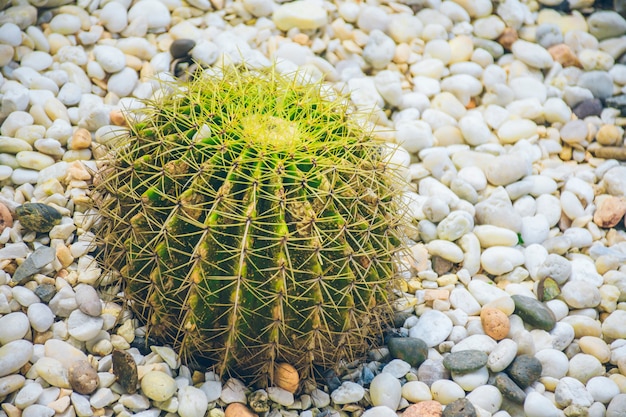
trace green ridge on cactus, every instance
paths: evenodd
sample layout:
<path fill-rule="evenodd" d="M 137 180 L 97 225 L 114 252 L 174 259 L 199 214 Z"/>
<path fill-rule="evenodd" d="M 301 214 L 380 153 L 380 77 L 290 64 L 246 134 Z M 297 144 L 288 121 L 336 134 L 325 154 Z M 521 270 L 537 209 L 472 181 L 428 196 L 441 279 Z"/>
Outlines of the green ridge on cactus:
<path fill-rule="evenodd" d="M 405 221 L 398 198 L 403 189 L 383 144 L 351 120 L 345 98 L 331 98 L 321 84 L 301 85 L 297 73 L 287 77 L 272 70 L 230 69 L 219 74 L 203 71 L 189 82 L 166 85 L 170 92 L 136 113 L 127 134 L 117 138 L 98 180 L 96 204 L 105 221 L 99 233 L 105 243 L 102 264 L 120 271 L 130 307 L 147 326 L 149 336 L 176 347 L 185 361 L 215 364 L 218 373 L 231 373 L 263 384 L 272 383 L 274 364 L 285 361 L 296 367 L 302 377 L 312 377 L 315 369 L 334 368 L 340 359 L 357 360 L 380 335 L 391 314 L 394 253 L 402 246 L 400 238 Z"/>

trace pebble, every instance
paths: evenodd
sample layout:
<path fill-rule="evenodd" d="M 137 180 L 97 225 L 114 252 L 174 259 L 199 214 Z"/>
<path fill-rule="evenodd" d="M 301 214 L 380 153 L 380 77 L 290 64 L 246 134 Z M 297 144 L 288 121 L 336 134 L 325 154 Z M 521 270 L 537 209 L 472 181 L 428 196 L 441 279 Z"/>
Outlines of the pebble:
<path fill-rule="evenodd" d="M 536 44 L 520 39 L 514 42 L 511 47 L 511 51 L 515 57 L 529 66 L 540 69 L 551 68 L 554 62 L 552 57 L 546 49 L 540 45 Z"/>
<path fill-rule="evenodd" d="M 0 378 L 13 373 L 14 373 L 27 363 L 31 358 L 33 354 L 33 344 L 26 340 L 14 340 L 0 346 Z"/>
<path fill-rule="evenodd" d="M 557 405 L 562 408 L 572 405 L 576 405 L 584 407 L 589 407 L 593 402 L 593 398 L 590 393 L 586 390 L 585 385 L 580 381 L 574 378 L 566 376 L 560 379 L 554 393 L 555 394 L 554 398 Z"/>
<path fill-rule="evenodd" d="M 182 417 L 204 417 L 205 414 L 208 408 L 208 402 L 206 396 L 203 391 L 192 386 L 187 386 L 179 388 L 178 395 L 179 406 L 177 412 Z"/>
<path fill-rule="evenodd" d="M 457 400 L 452 403 L 448 404 L 443 410 L 442 417 L 475 417 L 478 415 L 472 403 L 466 398 L 462 398 Z"/>
<path fill-rule="evenodd" d="M 516 342 L 511 339 L 502 339 L 488 355 L 487 366 L 492 372 L 501 372 L 510 365 L 517 355 L 518 346 Z"/>
<path fill-rule="evenodd" d="M 125 391 L 129 394 L 133 394 L 137 391 L 138 379 L 138 371 L 136 362 L 132 355 L 125 351 L 117 349 L 114 349 L 112 353 L 112 366 L 113 372 L 116 376 L 118 382 Z M 220 385 L 220 395 L 221 393 L 221 383 Z"/>
<path fill-rule="evenodd" d="M 27 315 L 21 312 L 11 312 L 0 317 L 0 345 L 5 345 L 10 342 L 20 340 L 29 332 L 30 324 Z"/>
<path fill-rule="evenodd" d="M 100 317 L 94 317 L 86 314 L 79 310 L 74 310 L 69 316 L 67 323 L 69 334 L 78 340 L 83 341 L 88 341 L 95 337 L 100 331 L 103 325 L 103 319 Z"/>
<path fill-rule="evenodd" d="M 518 404 L 523 404 L 526 398 L 526 393 L 510 378 L 506 374 L 502 373 L 498 373 L 495 377 L 495 385 L 506 399 Z"/>
<path fill-rule="evenodd" d="M 388 340 L 388 346 L 391 357 L 395 359 L 400 359 L 417 368 L 426 360 L 428 353 L 428 347 L 424 341 L 418 338 L 411 337 L 401 338 L 394 337 Z"/>
<path fill-rule="evenodd" d="M 489 308 L 485 307 L 481 310 L 480 315 L 481 323 L 484 330 L 487 335 L 498 341 L 503 339 L 508 335 L 510 328 L 510 322 L 507 315 L 497 308 Z"/>
<path fill-rule="evenodd" d="M 369 417 L 393 417 L 398 415 L 393 410 L 388 407 L 384 406 L 374 406 L 374 407 L 367 409 L 362 415 L 362 416 Z"/>
<path fill-rule="evenodd" d="M 331 398 L 334 403 L 339 405 L 344 404 L 356 403 L 362 399 L 365 394 L 364 388 L 360 385 L 350 381 L 344 381 L 339 388 L 334 390 L 331 394 Z"/>
<path fill-rule="evenodd" d="M 442 404 L 436 401 L 430 400 L 425 400 L 411 405 L 403 412 L 402 417 L 440 417 L 442 414 Z"/>
<path fill-rule="evenodd" d="M 432 400 L 432 396 L 429 387 L 424 382 L 420 381 L 408 381 L 403 385 L 401 390 L 403 398 L 412 403 L 415 403 Z"/>
<path fill-rule="evenodd" d="M 513 380 L 522 388 L 526 388 L 539 379 L 542 373 L 542 365 L 540 361 L 533 356 L 527 355 L 518 355 L 507 369 L 506 372 L 512 380 Z"/>
<path fill-rule="evenodd" d="M 373 379 L 370 385 L 370 398 L 373 406 L 385 406 L 395 411 L 398 409 L 402 395 L 401 385 L 399 380 L 394 376 L 387 372 L 382 372 Z"/>
<path fill-rule="evenodd" d="M 68 381 L 73 390 L 81 394 L 87 395 L 93 393 L 98 386 L 98 375 L 95 369 L 91 365 L 90 363 L 84 360 L 74 361 L 69 367 L 68 372 Z"/>
<path fill-rule="evenodd" d="M 532 326 L 543 330 L 550 331 L 555 326 L 556 322 L 554 315 L 544 304 L 530 297 L 523 295 L 513 295 L 512 298 L 515 303 L 515 313 L 521 317 L 524 321 L 526 323 Z"/>
<path fill-rule="evenodd" d="M 446 340 L 452 330 L 453 324 L 449 317 L 440 311 L 434 310 L 429 310 L 420 316 L 420 318 L 415 326 L 409 329 L 409 337 L 421 339 L 429 347 L 433 347 Z"/>
<path fill-rule="evenodd" d="M 524 412 L 527 417 L 559 417 L 559 411 L 553 403 L 548 398 L 537 392 L 530 392 L 527 396 L 524 402 Z"/>
<path fill-rule="evenodd" d="M 230 403 L 226 408 L 224 412 L 224 417 L 258 417 L 258 415 L 254 413 L 247 407 L 243 404 L 234 402 L 236 403 Z"/>
<path fill-rule="evenodd" d="M 297 28 L 301 30 L 316 29 L 327 23 L 327 14 L 325 10 L 315 3 L 311 1 L 306 0 L 304 1 L 286 3 L 281 5 L 275 9 L 272 15 L 272 19 L 278 29 L 285 31 L 293 28 Z"/>
<path fill-rule="evenodd" d="M 453 352 L 444 357 L 443 364 L 450 371 L 458 373 L 463 373 L 475 371 L 483 367 L 487 364 L 488 356 L 486 353 L 478 350 L 462 350 L 464 351 Z"/>
<path fill-rule="evenodd" d="M 431 392 L 434 400 L 444 405 L 450 404 L 457 400 L 465 397 L 465 391 L 458 384 L 453 381 L 442 379 L 436 381 L 432 383 L 431 388 Z"/>
<path fill-rule="evenodd" d="M 162 402 L 171 398 L 177 390 L 176 382 L 172 377 L 163 372 L 157 371 L 150 371 L 145 374 L 141 380 L 141 389 L 144 395 L 150 399 Z"/>

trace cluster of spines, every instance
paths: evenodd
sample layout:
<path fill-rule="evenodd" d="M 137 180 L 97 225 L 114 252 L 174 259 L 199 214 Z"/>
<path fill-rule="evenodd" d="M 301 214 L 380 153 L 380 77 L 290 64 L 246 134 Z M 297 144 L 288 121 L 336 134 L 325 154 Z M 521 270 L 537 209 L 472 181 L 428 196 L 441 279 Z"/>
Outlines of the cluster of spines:
<path fill-rule="evenodd" d="M 217 364 L 219 373 L 229 371 L 258 379 L 271 378 L 274 362 L 290 362 L 305 376 L 310 376 L 314 366 L 333 367 L 340 358 L 352 359 L 364 351 L 390 312 L 388 296 L 394 250 L 399 243 L 397 195 L 392 172 L 382 159 L 379 145 L 348 120 L 346 103 L 324 98 L 319 85 L 304 86 L 273 71 L 231 71 L 219 77 L 204 75 L 149 106 L 119 144 L 101 189 L 110 195 L 100 209 L 109 220 L 108 250 L 104 252 L 105 261 L 121 271 L 133 309 L 146 320 L 151 336 L 176 345 L 189 360 L 207 359 Z"/>

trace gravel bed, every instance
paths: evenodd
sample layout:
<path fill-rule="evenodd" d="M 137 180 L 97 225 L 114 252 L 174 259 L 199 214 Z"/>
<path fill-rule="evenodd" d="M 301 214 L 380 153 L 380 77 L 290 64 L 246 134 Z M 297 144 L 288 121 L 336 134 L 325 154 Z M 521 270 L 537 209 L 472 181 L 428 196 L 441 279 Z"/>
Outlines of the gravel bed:
<path fill-rule="evenodd" d="M 444 0 L 354 1 L 344 0 L 277 2 L 270 0 L 93 0 L 0 0 L 0 397 L 0 417 L 178 416 L 185 417 L 396 417 L 497 417 L 626 416 L 626 151 L 623 132 L 626 119 L 626 19 L 609 8 L 626 9 L 620 1 L 610 5 L 583 0 Z M 410 254 L 399 262 L 403 296 L 396 304 L 398 328 L 390 331 L 384 344 L 358 363 L 343 363 L 320 385 L 285 377 L 274 387 L 259 390 L 233 378 L 219 378 L 210 370 L 190 370 L 168 346 L 145 347 L 145 330 L 124 307 L 118 283 L 95 262 L 97 214 L 89 205 L 90 186 L 105 144 L 125 125 L 122 110 L 143 107 L 142 100 L 159 94 L 159 82 L 183 76 L 194 65 L 208 67 L 241 61 L 253 66 L 275 65 L 280 72 L 300 71 L 312 80 L 322 80 L 348 96 L 357 109 L 371 113 L 375 135 L 400 146 L 391 155 L 412 186 L 403 195 L 416 226 L 410 235 Z"/>

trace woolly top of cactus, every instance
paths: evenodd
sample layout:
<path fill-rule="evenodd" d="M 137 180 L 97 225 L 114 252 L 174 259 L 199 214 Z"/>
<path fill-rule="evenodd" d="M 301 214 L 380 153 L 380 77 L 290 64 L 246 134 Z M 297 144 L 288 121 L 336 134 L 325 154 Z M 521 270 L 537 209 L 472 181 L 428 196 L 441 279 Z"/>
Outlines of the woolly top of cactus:
<path fill-rule="evenodd" d="M 311 375 L 313 366 L 332 367 L 342 358 L 353 360 L 364 352 L 370 340 L 380 336 L 380 330 L 391 311 L 388 292 L 393 273 L 393 256 L 399 241 L 401 227 L 407 223 L 398 200 L 404 185 L 390 165 L 382 143 L 370 137 L 369 132 L 352 120 L 348 100 L 331 96 L 322 84 L 302 85 L 298 74 L 280 75 L 273 69 L 232 68 L 217 74 L 202 71 L 188 83 L 165 85 L 166 93 L 136 113 L 136 120 L 131 120 L 128 134 L 120 138 L 95 190 L 104 196 L 98 207 L 108 221 L 100 235 L 105 237 L 104 264 L 119 269 L 134 309 L 149 325 L 149 334 L 174 344 L 184 355 L 201 356 L 217 364 L 220 372 L 231 370 L 258 378 L 272 373 L 274 362 L 289 362 L 305 375 Z"/>

